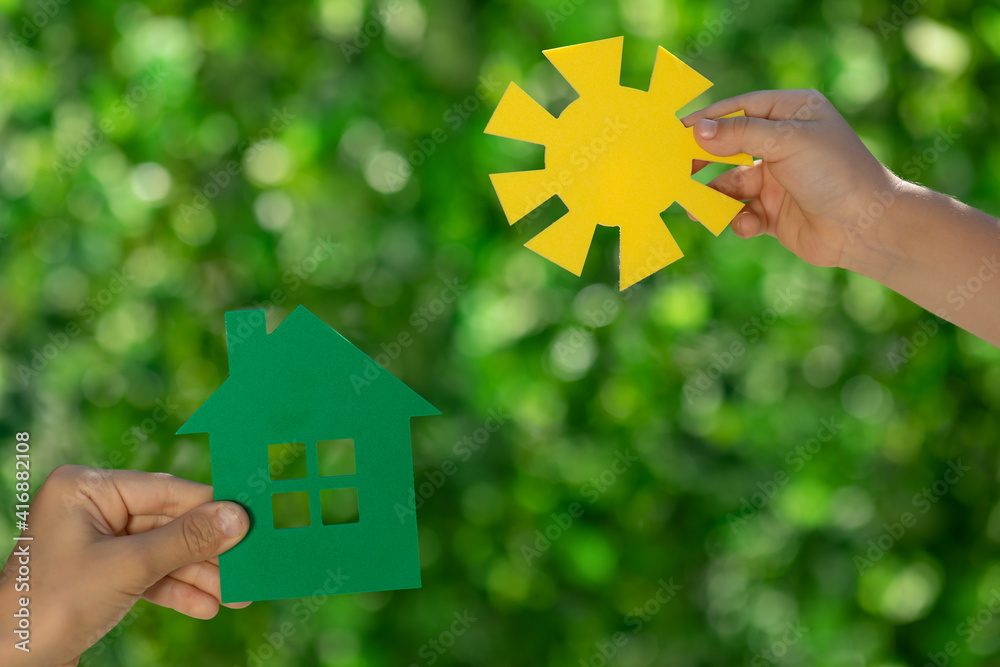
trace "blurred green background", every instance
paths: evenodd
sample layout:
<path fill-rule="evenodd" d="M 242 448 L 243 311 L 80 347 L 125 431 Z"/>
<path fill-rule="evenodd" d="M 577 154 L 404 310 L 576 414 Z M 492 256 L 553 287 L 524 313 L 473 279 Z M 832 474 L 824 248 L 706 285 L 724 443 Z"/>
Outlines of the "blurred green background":
<path fill-rule="evenodd" d="M 621 295 L 617 290 L 617 229 L 600 228 L 581 279 L 528 252 L 521 244 L 562 212 L 557 201 L 509 229 L 488 180 L 488 173 L 541 167 L 542 148 L 481 134 L 507 82 L 515 80 L 554 113 L 571 101 L 573 92 L 540 53 L 543 49 L 625 34 L 623 84 L 646 88 L 657 44 L 672 50 L 717 85 L 685 109 L 754 89 L 812 87 L 827 93 L 878 157 L 900 173 L 991 212 L 998 211 L 1000 99 L 1000 11 L 994 3 L 747 0 L 678 3 L 649 0 L 480 3 L 438 0 L 126 3 L 0 0 L 0 416 L 0 498 L 12 499 L 14 431 L 32 432 L 35 486 L 61 462 L 160 471 L 210 483 L 207 437 L 174 437 L 176 428 L 228 376 L 222 317 L 226 309 L 267 306 L 270 329 L 302 303 L 372 356 L 384 351 L 391 370 L 445 413 L 412 425 L 417 485 L 455 471 L 419 501 L 422 590 L 264 603 L 201 623 L 143 602 L 83 663 L 103 665 L 761 665 L 924 665 L 954 641 L 953 665 L 995 664 L 1000 624 L 986 605 L 1000 586 L 1000 505 L 996 494 L 1000 352 L 863 277 L 805 265 L 769 238 L 714 237 L 673 207 L 664 217 L 688 256 Z M 460 636 L 450 634 L 455 612 L 476 618 Z M 0 512 L 0 534 L 13 534 L 12 510 Z M 941 482 L 955 460 L 972 469 Z M 483 431 L 492 412 L 504 418 L 496 432 Z M 901 534 L 894 525 L 906 511 L 915 519 Z"/>

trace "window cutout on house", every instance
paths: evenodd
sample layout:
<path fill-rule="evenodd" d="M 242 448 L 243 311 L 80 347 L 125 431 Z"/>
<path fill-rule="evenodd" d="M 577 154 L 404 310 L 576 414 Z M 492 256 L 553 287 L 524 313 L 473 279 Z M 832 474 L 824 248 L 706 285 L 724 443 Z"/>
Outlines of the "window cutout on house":
<path fill-rule="evenodd" d="M 272 494 L 272 510 L 275 529 L 303 527 L 310 525 L 309 493 L 303 491 L 299 492 Z"/>
<path fill-rule="evenodd" d="M 274 481 L 305 478 L 307 474 L 307 467 L 304 443 L 283 443 L 268 445 L 268 466 L 271 480 Z"/>
<path fill-rule="evenodd" d="M 317 442 L 319 475 L 323 477 L 356 474 L 354 439 L 340 439 L 338 440 L 326 440 Z"/>
<path fill-rule="evenodd" d="M 357 488 L 341 488 L 339 489 L 325 489 L 321 491 L 321 497 L 322 519 L 323 525 L 332 525 L 359 522 Z"/>

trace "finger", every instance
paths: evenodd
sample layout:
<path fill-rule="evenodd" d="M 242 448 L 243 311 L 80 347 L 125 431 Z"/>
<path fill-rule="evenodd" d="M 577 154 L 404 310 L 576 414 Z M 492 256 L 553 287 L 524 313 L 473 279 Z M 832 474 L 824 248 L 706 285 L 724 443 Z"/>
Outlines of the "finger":
<path fill-rule="evenodd" d="M 731 224 L 734 232 L 737 236 L 744 239 L 759 235 L 761 229 L 763 229 L 763 225 L 757 213 L 749 205 L 735 217 Z"/>
<path fill-rule="evenodd" d="M 748 93 L 716 102 L 685 117 L 682 121 L 686 126 L 692 126 L 699 119 L 716 119 L 741 110 L 748 116 L 773 120 L 788 120 L 796 116 L 804 106 L 817 111 L 822 105 L 823 96 L 814 90 L 769 90 Z"/>
<path fill-rule="evenodd" d="M 152 603 L 175 610 L 190 617 L 205 620 L 213 618 L 218 612 L 219 602 L 215 597 L 187 583 L 179 581 L 168 576 L 163 578 L 156 582 L 143 593 L 142 597 Z"/>
<path fill-rule="evenodd" d="M 760 199 L 754 199 L 746 203 L 743 211 L 734 219 L 732 226 L 736 234 L 742 238 L 750 238 L 764 234 L 776 236 L 776 221 L 769 219 L 765 207 Z"/>
<path fill-rule="evenodd" d="M 189 584 L 202 591 L 211 595 L 217 600 L 221 602 L 221 591 L 219 567 L 206 561 L 186 565 L 171 572 L 168 576 L 178 581 Z"/>
<path fill-rule="evenodd" d="M 215 557 L 216 562 L 206 561 L 186 565 L 172 572 L 168 576 L 173 579 L 189 584 L 202 591 L 211 595 L 221 602 L 221 583 L 219 566 Z M 232 609 L 240 609 L 248 607 L 252 602 L 238 602 L 236 603 L 225 603 L 222 605 Z"/>
<path fill-rule="evenodd" d="M 769 216 L 762 201 L 758 198 L 747 203 L 747 207 L 755 216 L 759 224 L 755 232 L 752 227 L 752 221 L 748 220 L 745 224 L 746 228 L 744 231 L 752 236 L 757 236 L 765 234 L 777 238 L 778 234 L 778 218 L 775 216 Z"/>
<path fill-rule="evenodd" d="M 251 602 L 241 602 L 237 603 L 223 603 L 222 606 L 232 609 L 242 609 L 247 607 L 251 605 Z"/>
<path fill-rule="evenodd" d="M 177 517 L 203 504 L 213 500 L 213 491 L 211 486 L 206 485 L 176 477 L 165 473 L 146 473 L 128 470 L 112 470 L 111 477 L 130 515 L 162 515 Z"/>
<path fill-rule="evenodd" d="M 205 561 L 235 546 L 249 530 L 249 519 L 244 509 L 235 503 L 222 501 L 202 505 L 158 528 L 138 534 L 118 538 L 129 560 L 135 563 L 131 575 L 138 585 L 149 585 L 185 565 Z"/>
<path fill-rule="evenodd" d="M 709 186 L 730 197 L 742 201 L 752 200 L 759 197 L 763 186 L 763 162 L 759 162 L 752 167 L 736 167 L 725 172 L 708 183 Z"/>
<path fill-rule="evenodd" d="M 701 148 L 714 155 L 727 156 L 745 153 L 761 158 L 769 162 L 776 162 L 792 156 L 802 148 L 801 136 L 790 121 L 773 121 L 752 117 L 738 116 L 716 120 L 700 119 L 695 124 L 694 136 Z"/>
<path fill-rule="evenodd" d="M 157 528 L 168 523 L 175 518 L 163 515 L 141 515 L 139 516 L 130 516 L 124 529 L 123 534 L 137 534 Z"/>

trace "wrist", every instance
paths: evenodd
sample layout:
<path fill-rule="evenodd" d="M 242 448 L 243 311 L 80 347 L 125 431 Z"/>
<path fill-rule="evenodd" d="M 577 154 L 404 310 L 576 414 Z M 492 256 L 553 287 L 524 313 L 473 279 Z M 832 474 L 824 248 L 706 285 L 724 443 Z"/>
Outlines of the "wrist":
<path fill-rule="evenodd" d="M 909 246 L 914 234 L 920 232 L 914 228 L 922 218 L 918 209 L 926 204 L 926 199 L 935 194 L 923 187 L 904 180 L 886 168 L 886 177 L 882 185 L 873 189 L 869 198 L 858 207 L 856 219 L 848 221 L 844 228 L 847 238 L 841 254 L 840 267 L 884 283 L 887 276 L 905 263 L 913 260 L 914 256 Z"/>

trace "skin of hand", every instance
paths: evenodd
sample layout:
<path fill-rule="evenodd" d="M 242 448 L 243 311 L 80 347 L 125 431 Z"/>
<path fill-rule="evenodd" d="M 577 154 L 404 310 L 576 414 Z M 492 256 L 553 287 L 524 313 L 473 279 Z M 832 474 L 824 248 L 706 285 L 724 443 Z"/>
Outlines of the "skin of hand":
<path fill-rule="evenodd" d="M 218 555 L 236 545 L 250 528 L 245 509 L 232 502 L 212 502 L 212 487 L 163 474 L 120 470 L 106 470 L 67 465 L 59 467 L 48 476 L 30 504 L 27 535 L 33 536 L 30 545 L 30 592 L 15 592 L 18 567 L 16 547 L 0 575 L 0 629 L 4 638 L 0 650 L 0 664 L 15 666 L 77 665 L 81 654 L 111 630 L 140 598 L 202 620 L 216 616 L 221 599 Z M 15 649 L 14 618 L 18 597 L 30 596 L 30 653 Z M 250 603 L 224 605 L 240 609 Z"/>
<path fill-rule="evenodd" d="M 937 192 L 899 178 L 875 158 L 837 110 L 821 93 L 811 90 L 753 92 L 718 102 L 683 119 L 686 126 L 693 126 L 697 143 L 713 155 L 728 156 L 743 152 L 759 158 L 752 167 L 735 167 L 716 178 L 708 185 L 747 204 L 730 224 L 737 236 L 746 239 L 766 233 L 802 259 L 816 266 L 844 268 L 871 278 L 988 341 L 1000 347 L 1000 280 L 989 282 L 1000 273 L 1000 221 Z M 743 109 L 746 117 L 720 118 Z M 695 172 L 707 163 L 696 162 Z"/>

